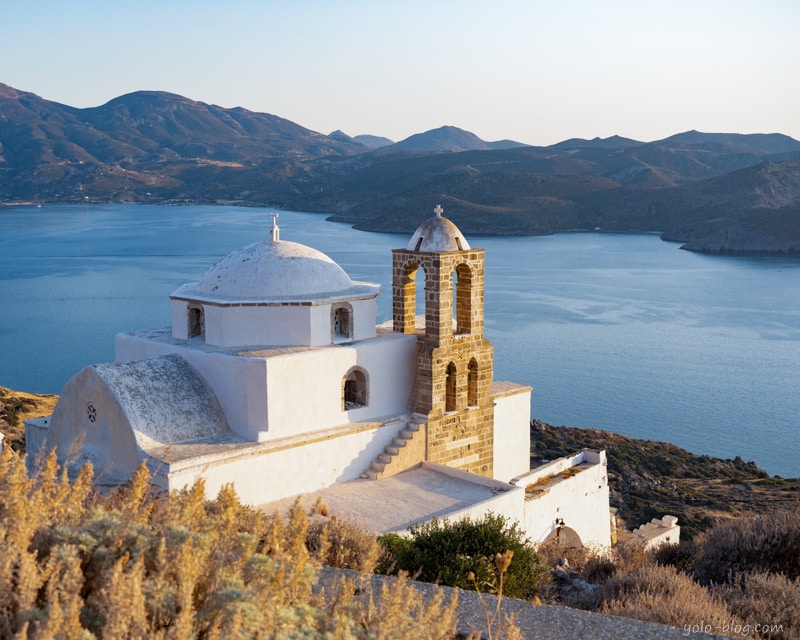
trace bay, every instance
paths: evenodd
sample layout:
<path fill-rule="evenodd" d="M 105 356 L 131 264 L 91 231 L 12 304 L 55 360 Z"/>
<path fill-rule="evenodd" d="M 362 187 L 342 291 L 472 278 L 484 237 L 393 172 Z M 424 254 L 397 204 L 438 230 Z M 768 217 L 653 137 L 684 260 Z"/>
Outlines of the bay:
<path fill-rule="evenodd" d="M 795 258 L 710 256 L 682 251 L 655 236 L 575 233 L 541 237 L 469 236 L 471 245 L 486 248 L 486 333 L 495 346 L 495 377 L 533 385 L 532 415 L 550 423 L 605 429 L 634 437 L 670 441 L 697 453 L 754 460 L 772 474 L 800 476 L 800 262 Z M 67 206 L 47 205 L 41 208 L 20 207 L 0 208 L 0 385 L 27 391 L 57 393 L 70 377 L 89 364 L 113 360 L 113 336 L 118 332 L 169 325 L 169 294 L 185 282 L 196 281 L 215 261 L 233 249 L 268 237 L 269 210 L 228 207 L 116 205 Z M 311 213 L 280 212 L 281 239 L 305 243 L 331 256 L 355 279 L 381 283 L 379 321 L 391 318 L 391 249 L 405 247 L 409 236 L 361 232 Z"/>

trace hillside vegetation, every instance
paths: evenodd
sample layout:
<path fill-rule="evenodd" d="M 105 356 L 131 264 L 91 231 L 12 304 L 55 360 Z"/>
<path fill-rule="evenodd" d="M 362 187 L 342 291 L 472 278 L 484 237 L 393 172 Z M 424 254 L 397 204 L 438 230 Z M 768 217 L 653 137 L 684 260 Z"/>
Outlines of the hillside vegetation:
<path fill-rule="evenodd" d="M 326 136 L 274 115 L 209 105 L 166 92 L 142 91 L 124 95 L 96 108 L 76 109 L 0 84 L 0 203 L 88 202 L 215 203 L 264 206 L 322 212 L 366 230 L 411 233 L 438 203 L 466 235 L 545 234 L 571 230 L 600 230 L 618 232 L 657 232 L 696 251 L 800 253 L 800 142 L 784 135 L 685 132 L 658 141 L 642 142 L 615 136 L 594 140 L 572 139 L 543 148 L 505 140 L 490 143 L 456 127 L 444 126 L 395 143 L 377 136 L 349 136 L 339 131 Z"/>
<path fill-rule="evenodd" d="M 0 455 L 0 617 L 0 638 L 253 638 L 257 637 L 366 638 L 408 637 L 423 640 L 454 637 L 456 597 L 446 602 L 441 592 L 428 603 L 402 579 L 384 589 L 378 602 L 356 598 L 357 582 L 340 585 L 337 598 L 326 599 L 314 590 L 327 543 L 308 549 L 308 516 L 296 506 L 286 522 L 278 516 L 269 517 L 241 505 L 231 489 L 223 490 L 214 501 L 205 501 L 203 484 L 166 496 L 155 496 L 149 492 L 149 477 L 143 464 L 124 490 L 103 495 L 91 491 L 92 471 L 88 465 L 72 484 L 58 469 L 52 454 L 30 480 L 22 457 L 7 447 Z"/>
<path fill-rule="evenodd" d="M 771 510 L 795 509 L 800 501 L 800 478 L 788 479 L 770 475 L 755 464 L 740 457 L 730 460 L 695 454 L 669 443 L 630 438 L 602 430 L 556 427 L 534 420 L 531 426 L 531 455 L 532 465 L 567 455 L 583 448 L 604 449 L 607 453 L 611 506 L 618 508 L 618 515 L 629 528 L 666 514 L 678 516 L 683 539 L 690 539 L 718 523 Z"/>
<path fill-rule="evenodd" d="M 24 420 L 51 415 L 59 396 L 48 394 L 33 394 L 17 391 L 13 391 L 5 387 L 0 386 L 0 431 L 4 436 L 4 442 L 15 449 L 24 450 Z"/>
<path fill-rule="evenodd" d="M 316 581 L 322 564 L 369 573 L 380 562 L 383 571 L 395 571 L 401 560 L 420 577 L 484 591 L 517 590 L 534 600 L 673 625 L 690 633 L 701 631 L 758 638 L 800 638 L 800 513 L 796 508 L 800 481 L 770 477 L 753 463 L 694 455 L 670 444 L 630 439 L 601 431 L 554 427 L 535 421 L 532 425 L 532 459 L 556 457 L 582 447 L 607 448 L 613 499 L 634 524 L 647 512 L 682 514 L 681 525 L 693 539 L 649 553 L 636 546 L 619 546 L 610 554 L 545 545 L 534 551 L 513 524 L 492 516 L 471 524 L 440 522 L 420 526 L 409 542 L 390 535 L 380 540 L 340 520 L 319 502 L 308 515 L 296 504 L 285 519 L 242 506 L 231 488 L 223 489 L 215 500 L 205 501 L 203 483 L 168 495 L 151 493 L 144 464 L 122 490 L 100 494 L 92 490 L 92 469 L 88 466 L 71 482 L 50 454 L 30 477 L 22 454 L 6 446 L 0 457 L 0 591 L 6 595 L 0 610 L 0 637 L 88 637 L 217 638 L 226 637 L 457 638 L 456 598 L 439 593 L 428 601 L 403 578 L 363 597 L 370 583 L 354 578 L 338 586 L 335 597 L 325 597 Z M 4 408 L 22 406 L 36 414 L 55 399 L 3 391 Z M 507 617 L 492 618 L 496 637 L 520 638 L 519 631 Z M 487 609 L 487 620 L 502 610 Z M 706 493 L 718 485 L 719 495 Z"/>

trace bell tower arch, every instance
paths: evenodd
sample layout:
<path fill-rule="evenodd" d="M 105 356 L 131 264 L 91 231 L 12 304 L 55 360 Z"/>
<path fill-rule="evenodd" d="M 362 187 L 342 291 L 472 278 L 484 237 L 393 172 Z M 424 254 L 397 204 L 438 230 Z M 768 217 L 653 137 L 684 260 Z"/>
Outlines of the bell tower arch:
<path fill-rule="evenodd" d="M 416 379 L 410 408 L 427 424 L 426 460 L 486 476 L 493 477 L 494 405 L 491 393 L 493 374 L 493 346 L 484 336 L 484 250 L 472 248 L 454 223 L 442 216 L 443 208 L 437 205 L 434 217 L 422 223 L 405 248 L 393 251 L 393 329 L 400 333 L 416 333 L 418 346 Z M 424 328 L 417 329 L 415 304 L 416 276 L 419 268 L 425 271 L 425 301 Z"/>

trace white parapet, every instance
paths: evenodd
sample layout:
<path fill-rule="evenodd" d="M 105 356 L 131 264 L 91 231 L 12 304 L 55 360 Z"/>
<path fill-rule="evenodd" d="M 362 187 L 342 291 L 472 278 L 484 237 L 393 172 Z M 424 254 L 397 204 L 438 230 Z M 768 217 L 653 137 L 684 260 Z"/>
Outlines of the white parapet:
<path fill-rule="evenodd" d="M 611 529 L 608 511 L 609 494 L 606 452 L 586 449 L 570 456 L 554 460 L 512 480 L 512 484 L 525 488 L 526 493 L 524 522 L 527 534 L 533 542 L 539 544 L 555 540 L 561 544 L 590 546 L 607 548 L 611 546 Z"/>
<path fill-rule="evenodd" d="M 665 515 L 660 519 L 654 518 L 649 522 L 637 527 L 633 532 L 633 536 L 627 542 L 644 543 L 645 549 L 653 549 L 661 546 L 665 544 L 678 544 L 680 541 L 680 526 L 677 524 L 678 518 L 672 515 Z"/>

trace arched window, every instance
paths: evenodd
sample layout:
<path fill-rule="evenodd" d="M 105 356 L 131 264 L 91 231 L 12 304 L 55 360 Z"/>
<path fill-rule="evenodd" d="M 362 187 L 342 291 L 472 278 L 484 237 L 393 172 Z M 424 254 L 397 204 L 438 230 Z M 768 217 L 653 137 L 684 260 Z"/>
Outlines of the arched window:
<path fill-rule="evenodd" d="M 471 298 L 472 280 L 472 273 L 470 267 L 466 264 L 460 264 L 456 268 L 453 274 L 453 313 L 455 320 L 455 334 L 467 334 L 471 333 L 472 325 L 472 302 Z"/>
<path fill-rule="evenodd" d="M 446 386 L 446 395 L 445 410 L 449 412 L 457 410 L 457 370 L 454 363 L 450 362 L 447 367 Z"/>
<path fill-rule="evenodd" d="M 468 406 L 478 406 L 478 377 L 479 373 L 478 368 L 478 364 L 474 357 L 470 361 L 468 369 Z"/>
<path fill-rule="evenodd" d="M 424 270 L 417 262 L 404 265 L 399 289 L 395 289 L 394 308 L 394 319 L 396 330 L 400 330 L 404 333 L 416 333 L 416 315 L 424 315 L 426 310 L 425 293 L 425 285 L 426 275 Z"/>
<path fill-rule="evenodd" d="M 188 338 L 191 339 L 198 336 L 204 336 L 205 331 L 204 320 L 204 314 L 202 306 L 191 306 L 188 310 Z"/>
<path fill-rule="evenodd" d="M 354 367 L 344 377 L 342 383 L 342 410 L 347 411 L 367 406 L 368 402 L 367 374 L 364 370 L 358 367 Z"/>
<path fill-rule="evenodd" d="M 353 319 L 352 308 L 349 303 L 342 303 L 332 307 L 332 328 L 333 340 L 349 339 L 353 339 Z"/>

